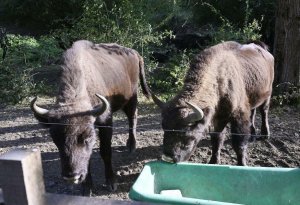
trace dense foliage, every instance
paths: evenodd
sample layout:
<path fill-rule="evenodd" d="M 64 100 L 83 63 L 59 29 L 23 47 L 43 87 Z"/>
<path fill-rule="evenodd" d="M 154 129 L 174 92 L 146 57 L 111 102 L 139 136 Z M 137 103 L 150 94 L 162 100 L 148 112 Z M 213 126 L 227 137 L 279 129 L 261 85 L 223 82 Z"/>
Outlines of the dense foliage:
<path fill-rule="evenodd" d="M 0 0 L 0 8 L 1 12 L 0 17 L 2 22 L 12 22 L 19 27 L 26 28 L 33 31 L 29 33 L 44 33 L 51 29 L 60 28 L 61 26 L 70 25 L 71 21 L 72 21 L 80 16 L 82 12 L 82 8 L 84 0 L 25 0 Z"/>
<path fill-rule="evenodd" d="M 70 28 L 57 29 L 51 34 L 57 37 L 65 47 L 69 47 L 74 40 L 83 39 L 87 39 L 96 42 L 113 42 L 139 50 L 142 54 L 147 56 L 148 50 L 150 44 L 161 44 L 161 40 L 171 32 L 155 30 L 144 12 L 145 8 L 144 7 L 143 1 L 119 1 L 118 4 L 113 4 L 108 7 L 104 0 L 87 0 L 83 6 L 83 12 L 80 19 L 76 19 Z"/>
<path fill-rule="evenodd" d="M 34 94 L 42 94 L 47 93 L 47 87 L 43 86 L 43 82 L 36 83 L 33 81 L 34 77 L 37 73 L 37 69 L 45 66 L 55 62 L 61 53 L 61 49 L 56 46 L 56 41 L 52 38 L 46 37 L 42 37 L 38 39 L 30 37 L 24 37 L 13 35 L 9 35 L 7 36 L 9 47 L 5 60 L 0 61 L 0 86 L 1 90 L 0 95 L 0 103 L 19 103 L 23 99 Z M 0 56 L 2 51 L 0 49 Z"/>
<path fill-rule="evenodd" d="M 53 0 L 46 1 L 40 0 L 2 0 L 0 4 L 0 22 L 9 22 L 18 27 L 31 30 L 42 31 L 45 35 L 41 37 L 33 37 L 13 35 L 8 35 L 9 43 L 7 44 L 8 50 L 6 57 L 0 64 L 0 103 L 18 103 L 27 96 L 32 96 L 36 94 L 47 94 L 48 90 L 43 83 L 33 78 L 39 69 L 53 69 L 49 64 L 54 64 L 59 59 L 63 49 L 68 48 L 75 40 L 86 39 L 96 42 L 114 42 L 138 50 L 145 59 L 147 71 L 147 77 L 153 90 L 160 93 L 170 95 L 178 90 L 182 86 L 185 73 L 189 66 L 189 62 L 193 54 L 206 47 L 227 40 L 236 40 L 242 42 L 261 39 L 268 42 L 272 42 L 272 32 L 274 21 L 274 2 L 270 0 L 265 1 L 241 0 L 231 1 L 205 0 L 201 1 L 195 0 L 168 0 L 164 1 L 158 0 Z M 178 47 L 174 42 L 182 34 L 193 34 L 204 39 L 203 43 L 194 42 L 189 39 L 190 43 L 197 45 L 190 49 L 185 41 L 180 43 L 187 48 Z M 1 57 L 4 49 L 0 49 Z M 158 53 L 163 59 L 157 58 Z"/>

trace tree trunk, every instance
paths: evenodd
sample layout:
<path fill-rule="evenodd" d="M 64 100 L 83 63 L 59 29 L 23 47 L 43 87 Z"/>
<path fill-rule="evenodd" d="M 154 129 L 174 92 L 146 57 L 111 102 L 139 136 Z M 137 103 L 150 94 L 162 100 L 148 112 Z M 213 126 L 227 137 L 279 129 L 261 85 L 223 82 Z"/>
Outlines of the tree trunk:
<path fill-rule="evenodd" d="M 300 0 L 277 0 L 276 22 L 275 27 L 274 51 L 275 63 L 275 81 L 274 86 L 278 86 L 280 92 L 287 91 L 288 87 L 291 85 L 299 86 L 300 58 Z"/>

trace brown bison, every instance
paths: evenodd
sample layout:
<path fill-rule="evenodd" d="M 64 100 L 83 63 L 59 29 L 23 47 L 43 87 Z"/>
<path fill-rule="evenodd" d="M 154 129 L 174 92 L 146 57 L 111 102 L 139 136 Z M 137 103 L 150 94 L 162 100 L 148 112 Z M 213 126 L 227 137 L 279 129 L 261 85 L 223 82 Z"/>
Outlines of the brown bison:
<path fill-rule="evenodd" d="M 36 105 L 36 97 L 31 103 L 31 108 L 36 118 L 41 122 L 49 126 L 51 136 L 59 151 L 62 169 L 62 174 L 65 180 L 75 183 L 79 183 L 83 182 L 83 194 L 87 195 L 91 193 L 92 182 L 89 164 L 91 153 L 96 140 L 96 134 L 95 125 L 99 127 L 100 149 L 100 153 L 105 165 L 105 171 L 106 183 L 110 189 L 115 190 L 116 187 L 111 158 L 112 156 L 111 148 L 112 128 L 112 113 L 120 109 L 124 111 L 128 118 L 129 124 L 129 137 L 127 141 L 127 146 L 131 152 L 135 150 L 136 144 L 137 102 L 138 81 L 140 79 L 143 92 L 146 96 L 150 95 L 145 79 L 143 63 L 143 59 L 135 50 L 123 47 L 116 44 L 95 44 L 89 41 L 82 40 L 74 43 L 72 47 L 66 51 L 63 56 L 62 74 L 61 74 L 59 91 L 55 108 L 51 110 L 47 110 Z"/>
<path fill-rule="evenodd" d="M 231 123 L 232 146 L 237 155 L 237 159 L 238 165 L 246 165 L 247 144 L 251 137 L 255 137 L 255 129 L 254 125 L 255 109 L 259 108 L 262 115 L 262 120 L 261 133 L 265 138 L 270 135 L 268 123 L 268 112 L 272 88 L 274 72 L 274 58 L 267 50 L 265 44 L 257 44 L 253 43 L 242 45 L 235 42 L 225 42 L 206 49 L 199 54 L 195 58 L 191 63 L 190 68 L 186 75 L 183 88 L 172 100 L 166 103 L 162 102 L 154 94 L 152 97 L 156 104 L 161 108 L 162 120 L 162 126 L 164 130 L 163 149 L 163 160 L 174 162 L 178 162 L 188 160 L 200 141 L 206 133 L 210 130 L 212 146 L 212 156 L 209 163 L 220 163 L 220 151 L 224 141 L 224 134 L 222 134 L 227 124 Z"/>

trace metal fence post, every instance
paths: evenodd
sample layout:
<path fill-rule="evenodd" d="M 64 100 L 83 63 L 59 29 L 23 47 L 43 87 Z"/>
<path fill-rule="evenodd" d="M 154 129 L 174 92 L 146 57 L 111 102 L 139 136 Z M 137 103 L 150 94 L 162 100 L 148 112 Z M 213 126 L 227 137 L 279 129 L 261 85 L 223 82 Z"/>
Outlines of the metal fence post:
<path fill-rule="evenodd" d="M 44 184 L 40 152 L 36 149 L 31 150 L 17 150 L 6 153 L 0 156 L 0 187 L 2 188 L 4 201 L 5 205 L 45 205 L 45 188 Z"/>

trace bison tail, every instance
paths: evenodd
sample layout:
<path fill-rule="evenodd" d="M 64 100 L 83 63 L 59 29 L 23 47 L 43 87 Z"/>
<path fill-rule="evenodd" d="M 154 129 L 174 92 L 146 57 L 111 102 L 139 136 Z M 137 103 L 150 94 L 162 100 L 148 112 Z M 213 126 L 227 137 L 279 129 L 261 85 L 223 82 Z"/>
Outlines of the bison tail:
<path fill-rule="evenodd" d="M 139 74 L 140 82 L 142 89 L 143 94 L 149 99 L 151 97 L 151 93 L 146 81 L 145 73 L 144 68 L 144 62 L 142 57 L 140 55 L 139 57 Z"/>

